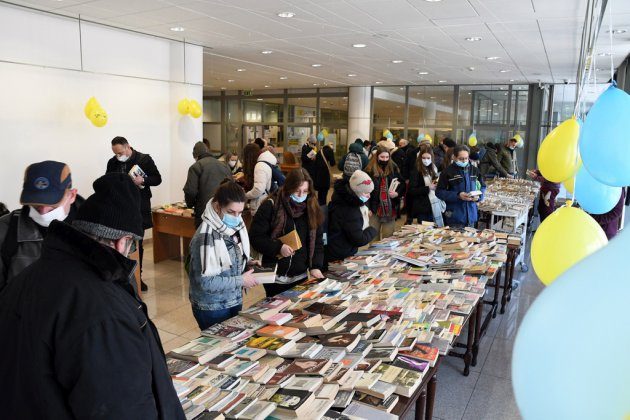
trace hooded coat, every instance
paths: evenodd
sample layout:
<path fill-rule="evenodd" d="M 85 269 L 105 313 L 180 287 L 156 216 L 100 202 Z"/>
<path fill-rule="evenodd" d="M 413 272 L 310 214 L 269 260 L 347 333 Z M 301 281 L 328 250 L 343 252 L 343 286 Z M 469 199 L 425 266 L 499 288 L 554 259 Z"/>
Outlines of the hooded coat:
<path fill-rule="evenodd" d="M 338 169 L 343 172 L 346 159 L 349 153 L 354 153 L 358 155 L 361 160 L 362 164 L 362 170 L 364 170 L 367 165 L 369 161 L 368 156 L 364 153 L 363 143 L 354 142 L 349 146 L 349 150 L 348 154 L 344 155 L 341 159 L 338 165 Z"/>
<path fill-rule="evenodd" d="M 273 166 L 277 165 L 277 158 L 268 150 L 259 155 L 257 162 L 254 168 L 254 181 L 252 189 L 246 193 L 246 197 L 249 201 L 250 210 L 252 215 L 255 215 L 262 202 L 267 198 L 270 193 L 273 178 L 272 167 Z"/>

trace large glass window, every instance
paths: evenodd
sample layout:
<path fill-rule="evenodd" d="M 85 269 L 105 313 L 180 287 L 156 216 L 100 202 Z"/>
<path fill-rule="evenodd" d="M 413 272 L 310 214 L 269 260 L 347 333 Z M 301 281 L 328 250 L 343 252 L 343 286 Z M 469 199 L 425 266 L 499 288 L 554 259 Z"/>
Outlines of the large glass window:
<path fill-rule="evenodd" d="M 288 98 L 289 111 L 289 122 L 296 123 L 307 123 L 316 124 L 317 111 L 317 98 L 313 97 L 300 97 L 296 98 Z"/>
<path fill-rule="evenodd" d="M 418 139 L 418 135 L 427 134 L 433 138 L 435 144 L 445 137 L 452 137 L 452 132 L 454 105 L 453 100 L 454 90 L 454 86 L 411 86 L 409 89 L 408 134 L 409 139 L 413 141 Z"/>
<path fill-rule="evenodd" d="M 405 87 L 394 86 L 396 87 L 375 87 L 373 91 L 373 107 L 372 112 L 373 116 L 372 120 L 373 124 L 373 139 L 378 141 L 382 135 L 385 129 L 389 129 L 396 139 L 403 137 L 405 125 L 404 110 L 405 112 L 406 92 Z"/>

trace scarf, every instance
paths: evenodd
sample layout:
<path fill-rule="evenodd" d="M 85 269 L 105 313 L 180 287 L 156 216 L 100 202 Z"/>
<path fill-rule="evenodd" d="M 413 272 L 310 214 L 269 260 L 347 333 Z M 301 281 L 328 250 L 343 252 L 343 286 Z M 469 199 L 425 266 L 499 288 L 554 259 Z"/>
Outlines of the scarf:
<path fill-rule="evenodd" d="M 369 210 L 366 205 L 362 205 L 360 208 L 361 213 L 363 220 L 362 230 L 364 230 L 368 227 L 370 226 L 369 223 Z"/>
<path fill-rule="evenodd" d="M 395 217 L 394 211 L 389 194 L 388 187 L 387 176 L 381 176 L 379 184 L 379 206 L 377 210 L 377 216 L 380 218 L 385 218 L 389 219 Z"/>
<path fill-rule="evenodd" d="M 233 236 L 238 233 L 241 244 L 243 257 L 245 261 L 249 260 L 250 252 L 250 247 L 248 235 L 243 221 L 234 229 L 227 227 L 223 222 L 212 206 L 214 200 L 210 199 L 202 216 L 202 223 L 199 229 L 199 234 L 204 236 L 200 249 L 201 261 L 201 270 L 202 276 L 206 277 L 215 276 L 231 268 L 232 264 L 225 240 Z"/>
<path fill-rule="evenodd" d="M 274 215 L 272 221 L 272 229 L 271 238 L 276 239 L 284 234 L 284 230 L 289 216 L 293 219 L 296 219 L 307 213 L 307 203 L 310 197 L 302 203 L 296 203 L 289 198 L 288 201 L 283 198 L 281 193 L 279 193 L 276 198 L 278 199 L 274 203 Z M 309 229 L 309 239 L 308 243 L 309 247 L 309 265 L 311 265 L 313 258 L 317 233 L 316 229 Z M 293 222 L 294 227 L 295 229 L 295 222 Z"/>

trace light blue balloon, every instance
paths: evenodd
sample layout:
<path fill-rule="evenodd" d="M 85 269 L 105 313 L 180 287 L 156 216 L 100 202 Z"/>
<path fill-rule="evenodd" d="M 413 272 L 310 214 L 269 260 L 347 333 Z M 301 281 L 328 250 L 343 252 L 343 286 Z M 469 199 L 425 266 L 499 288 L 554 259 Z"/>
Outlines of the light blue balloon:
<path fill-rule="evenodd" d="M 579 147 L 582 160 L 588 171 L 595 179 L 607 185 L 620 187 L 630 185 L 630 171 L 627 164 L 627 160 L 630 155 L 630 96 L 614 84 L 604 92 L 600 96 L 589 111 L 582 128 L 579 143 Z"/>
<path fill-rule="evenodd" d="M 393 140 L 393 134 L 390 132 L 388 132 L 386 136 L 387 139 Z"/>
<path fill-rule="evenodd" d="M 425 135 L 425 133 L 421 132 L 418 136 L 417 138 L 417 142 L 420 143 L 423 139 L 424 141 Z"/>
<path fill-rule="evenodd" d="M 630 223 L 625 230 L 599 251 L 583 260 L 568 270 L 542 292 L 532 305 L 522 322 L 514 345 L 512 363 L 512 381 L 518 406 L 524 420 L 595 419 L 622 419 L 630 413 L 630 319 L 628 313 L 628 298 L 630 294 L 630 281 L 625 263 L 630 247 Z"/>
<path fill-rule="evenodd" d="M 317 140 L 321 142 L 322 141 L 324 140 L 324 136 L 322 132 L 321 132 L 317 134 Z"/>
<path fill-rule="evenodd" d="M 621 196 L 622 191 L 622 187 L 613 187 L 602 183 L 595 179 L 582 164 L 576 175 L 575 188 L 575 199 L 586 212 L 593 214 L 604 214 L 611 210 L 618 202 Z"/>

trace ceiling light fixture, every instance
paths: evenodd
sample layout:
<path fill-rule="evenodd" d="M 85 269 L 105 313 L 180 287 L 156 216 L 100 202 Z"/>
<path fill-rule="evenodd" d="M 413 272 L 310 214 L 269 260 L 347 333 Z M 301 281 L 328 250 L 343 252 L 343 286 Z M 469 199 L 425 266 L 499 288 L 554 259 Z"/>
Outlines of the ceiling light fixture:
<path fill-rule="evenodd" d="M 353 44 L 352 47 L 357 48 L 364 48 L 368 45 L 361 43 L 355 43 L 357 44 Z"/>
<path fill-rule="evenodd" d="M 281 76 L 280 79 L 281 80 L 286 80 L 289 78 L 285 76 Z"/>
<path fill-rule="evenodd" d="M 236 80 L 231 79 L 230 80 L 229 78 L 228 83 L 232 83 Z"/>
<path fill-rule="evenodd" d="M 485 60 L 494 61 L 500 59 L 500 57 L 496 56 L 490 56 L 485 58 L 487 59 Z"/>
<path fill-rule="evenodd" d="M 448 81 L 444 80 L 438 80 L 438 83 L 445 83 Z"/>
<path fill-rule="evenodd" d="M 272 86 L 268 85 L 264 85 L 265 88 L 269 88 Z"/>
<path fill-rule="evenodd" d="M 347 74 L 348 77 L 355 77 L 358 75 L 354 74 L 350 73 L 352 74 Z"/>
<path fill-rule="evenodd" d="M 313 83 L 313 86 L 319 86 L 319 83 Z"/>
<path fill-rule="evenodd" d="M 391 62 L 394 64 L 398 64 L 403 63 L 403 60 L 392 60 Z"/>
<path fill-rule="evenodd" d="M 291 18 L 295 16 L 295 13 L 293 12 L 281 12 L 277 14 L 278 17 L 285 18 Z"/>
<path fill-rule="evenodd" d="M 239 69 L 238 67 L 237 72 L 242 72 L 246 71 L 246 69 L 240 68 Z"/>
<path fill-rule="evenodd" d="M 321 67 L 323 65 L 321 64 L 312 64 L 311 66 L 315 68 Z"/>
<path fill-rule="evenodd" d="M 430 73 L 426 71 L 421 71 L 417 73 L 419 74 L 417 75 L 427 75 Z"/>
<path fill-rule="evenodd" d="M 496 103 L 491 104 L 494 106 L 498 106 L 498 104 Z"/>
<path fill-rule="evenodd" d="M 470 42 L 474 42 L 481 41 L 482 39 L 481 37 L 475 36 L 473 37 L 466 37 L 465 40 Z"/>
<path fill-rule="evenodd" d="M 508 81 L 513 82 L 515 81 L 515 79 L 511 79 Z"/>
<path fill-rule="evenodd" d="M 625 29 L 614 29 L 611 31 L 609 30 L 606 32 L 611 33 L 612 31 L 612 34 L 622 34 L 627 32 L 627 30 Z"/>
<path fill-rule="evenodd" d="M 184 28 L 180 26 L 175 26 L 177 27 L 171 27 L 170 30 L 176 32 L 181 32 L 185 31 L 185 28 Z"/>
<path fill-rule="evenodd" d="M 271 54 L 274 52 L 271 50 L 263 50 L 265 51 L 261 51 L 261 53 L 266 55 Z"/>
<path fill-rule="evenodd" d="M 509 69 L 501 69 L 500 72 L 502 73 L 506 73 L 510 71 Z"/>
<path fill-rule="evenodd" d="M 471 66 L 466 68 L 470 71 L 474 71 L 475 69 L 476 68 Z"/>
<path fill-rule="evenodd" d="M 376 81 L 375 84 L 383 84 L 383 82 L 381 81 Z"/>
<path fill-rule="evenodd" d="M 258 101 L 262 101 L 264 99 L 260 98 L 255 99 Z"/>

